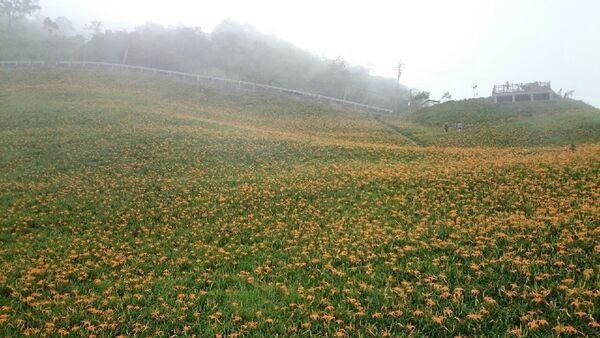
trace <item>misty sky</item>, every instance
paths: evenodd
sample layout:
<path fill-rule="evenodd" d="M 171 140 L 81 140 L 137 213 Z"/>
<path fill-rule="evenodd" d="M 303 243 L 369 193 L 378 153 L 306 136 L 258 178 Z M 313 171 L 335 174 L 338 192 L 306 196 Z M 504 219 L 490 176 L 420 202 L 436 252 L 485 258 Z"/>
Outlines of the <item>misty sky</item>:
<path fill-rule="evenodd" d="M 208 33 L 225 18 L 252 25 L 260 31 L 278 36 L 300 47 L 330 58 L 341 56 L 352 63 L 368 66 L 374 74 L 395 78 L 394 67 L 400 58 L 406 66 L 401 82 L 408 86 L 431 91 L 433 98 L 439 98 L 444 91 L 450 91 L 455 99 L 473 96 L 472 83 L 478 83 L 480 96 L 490 96 L 493 83 L 541 81 L 551 81 L 554 89 L 574 89 L 576 97 L 600 108 L 600 0 L 537 0 L 469 1 L 465 0 L 363 1 L 273 1 L 263 0 L 245 1 L 223 0 L 218 1 L 86 0 L 40 0 L 43 16 L 65 16 L 80 26 L 94 19 L 102 21 L 105 27 L 115 29 L 132 28 L 147 22 L 154 22 L 168 26 L 180 24 L 198 26 Z"/>

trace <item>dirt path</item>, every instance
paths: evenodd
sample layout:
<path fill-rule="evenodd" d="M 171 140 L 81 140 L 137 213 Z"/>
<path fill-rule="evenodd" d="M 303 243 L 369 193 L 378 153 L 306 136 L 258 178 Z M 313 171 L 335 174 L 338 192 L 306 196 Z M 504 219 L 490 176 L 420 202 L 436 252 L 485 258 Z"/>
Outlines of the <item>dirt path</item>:
<path fill-rule="evenodd" d="M 380 123 L 390 130 L 398 135 L 404 139 L 409 143 L 412 145 L 416 146 L 420 146 L 415 140 L 409 137 L 402 133 L 402 131 L 397 127 L 383 120 L 378 116 L 376 115 L 372 115 L 373 118 Z"/>

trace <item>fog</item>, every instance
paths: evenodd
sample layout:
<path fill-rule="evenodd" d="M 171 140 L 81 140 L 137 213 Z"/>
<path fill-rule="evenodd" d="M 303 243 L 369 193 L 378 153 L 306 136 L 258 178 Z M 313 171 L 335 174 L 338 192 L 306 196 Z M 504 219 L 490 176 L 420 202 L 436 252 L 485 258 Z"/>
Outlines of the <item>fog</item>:
<path fill-rule="evenodd" d="M 149 22 L 160 24 L 166 27 L 182 25 L 199 27 L 208 34 L 224 20 L 228 19 L 254 27 L 258 31 L 286 40 L 303 49 L 330 59 L 341 57 L 353 65 L 363 65 L 372 74 L 390 78 L 396 78 L 395 66 L 400 59 L 405 66 L 400 82 L 405 86 L 430 91 L 432 98 L 437 99 L 448 90 L 455 100 L 474 96 L 472 84 L 477 83 L 479 96 L 489 96 L 494 83 L 541 81 L 551 81 L 554 89 L 574 90 L 574 97 L 600 107 L 600 68 L 597 63 L 600 58 L 600 21 L 596 19 L 600 10 L 600 2 L 589 0 L 573 2 L 536 0 L 524 2 L 515 0 L 493 1 L 371 1 L 367 2 L 321 1 L 286 2 L 282 1 L 192 1 L 174 0 L 168 1 L 118 0 L 41 0 L 39 17 L 67 16 L 77 27 L 82 28 L 92 20 L 102 21 L 104 29 L 132 29 Z"/>

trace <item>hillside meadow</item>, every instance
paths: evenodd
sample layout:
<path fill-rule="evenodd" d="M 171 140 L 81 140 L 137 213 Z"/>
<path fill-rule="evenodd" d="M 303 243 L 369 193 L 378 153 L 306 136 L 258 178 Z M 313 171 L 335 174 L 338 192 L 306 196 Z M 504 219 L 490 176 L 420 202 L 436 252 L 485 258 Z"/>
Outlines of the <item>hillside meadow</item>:
<path fill-rule="evenodd" d="M 582 102 L 570 99 L 560 99 L 551 101 L 531 102 L 522 102 L 498 105 L 485 98 L 453 101 L 395 116 L 386 117 L 385 121 L 396 127 L 404 133 L 424 145 L 434 145 L 446 147 L 512 147 L 560 145 L 586 143 L 600 143 L 600 110 Z M 457 122 L 463 122 L 465 132 L 457 132 L 455 127 Z M 448 123 L 450 127 L 448 134 L 443 128 L 444 123 Z"/>
<path fill-rule="evenodd" d="M 484 136 L 465 136 L 458 142 L 438 141 L 432 131 L 440 121 L 412 119 L 414 130 L 424 130 L 435 146 L 413 147 L 387 125 L 367 114 L 289 97 L 200 87 L 173 79 L 143 75 L 49 69 L 35 73 L 23 70 L 0 73 L 0 336 L 214 336 L 218 337 L 311 336 L 361 337 L 380 336 L 505 336 L 509 337 L 594 336 L 600 335 L 600 148 L 596 129 L 578 134 L 575 147 L 554 141 L 528 142 L 528 134 L 515 134 L 509 146 L 473 143 Z M 399 118 L 385 117 L 389 124 L 400 122 Z"/>

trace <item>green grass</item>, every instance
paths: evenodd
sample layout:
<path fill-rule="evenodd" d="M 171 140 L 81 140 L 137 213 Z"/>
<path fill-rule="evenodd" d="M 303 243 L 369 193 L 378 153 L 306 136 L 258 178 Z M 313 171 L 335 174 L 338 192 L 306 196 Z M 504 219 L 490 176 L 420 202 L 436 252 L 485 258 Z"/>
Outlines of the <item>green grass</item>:
<path fill-rule="evenodd" d="M 600 205 L 600 145 L 580 144 L 573 150 L 566 146 L 473 148 L 413 147 L 369 115 L 287 97 L 205 88 L 172 79 L 141 75 L 47 70 L 40 73 L 21 71 L 0 73 L 0 336 L 42 335 L 153 336 L 189 335 L 300 336 L 509 336 L 518 333 L 529 336 L 550 336 L 572 331 L 591 336 L 598 334 L 598 290 L 600 286 Z"/>
<path fill-rule="evenodd" d="M 592 143 L 600 141 L 600 110 L 579 101 L 567 100 L 544 102 L 524 102 L 508 104 L 495 104 L 483 99 L 449 102 L 412 112 L 402 117 L 388 117 L 387 121 L 397 126 L 406 134 L 411 136 L 423 144 L 433 144 L 445 146 L 473 147 L 482 146 L 510 146 L 515 147 L 526 146 L 561 145 L 573 143 Z M 454 127 L 460 120 L 465 126 L 465 130 L 459 134 Z M 446 134 L 442 127 L 447 121 L 450 125 L 450 132 Z"/>

